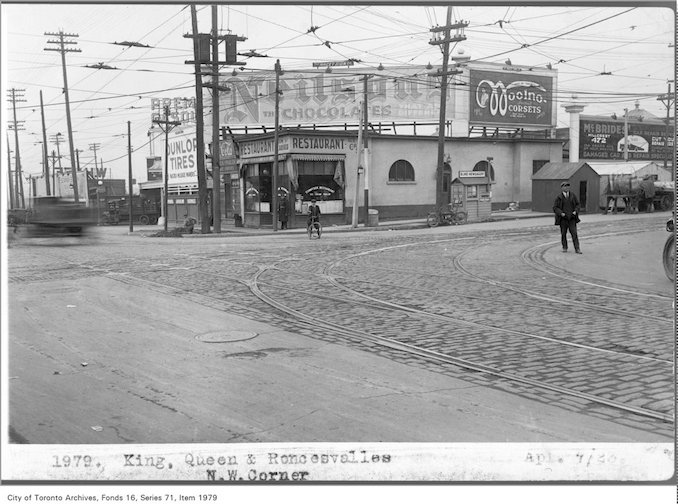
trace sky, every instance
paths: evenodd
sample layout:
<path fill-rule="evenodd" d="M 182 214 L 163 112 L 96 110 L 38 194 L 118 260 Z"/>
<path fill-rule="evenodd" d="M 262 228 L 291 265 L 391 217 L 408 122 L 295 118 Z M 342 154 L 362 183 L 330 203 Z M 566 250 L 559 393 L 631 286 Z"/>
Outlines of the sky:
<path fill-rule="evenodd" d="M 151 98 L 195 97 L 193 66 L 185 63 L 193 58 L 191 39 L 183 36 L 191 32 L 191 14 L 187 4 L 59 4 L 3 3 L 0 7 L 2 15 L 2 50 L 0 72 L 7 107 L 3 109 L 2 167 L 6 178 L 8 134 L 12 157 L 15 153 L 14 132 L 6 129 L 13 112 L 8 90 L 17 89 L 25 102 L 16 102 L 21 163 L 24 174 L 42 173 L 40 91 L 43 96 L 49 152 L 57 148 L 52 139 L 60 133 L 64 141 L 59 146 L 64 166 L 70 166 L 61 54 L 43 49 L 58 47 L 46 33 L 78 34 L 68 47 L 81 50 L 65 54 L 75 149 L 80 149 L 80 167 L 89 168 L 102 161 L 111 178 L 128 178 L 127 126 L 130 121 L 133 173 L 138 182 L 146 181 L 146 158 L 150 153 L 148 131 L 151 126 Z M 462 47 L 471 60 L 502 63 L 509 57 L 514 65 L 552 66 L 558 70 L 557 100 L 563 104 L 574 94 L 587 106 L 583 114 L 610 116 L 638 106 L 657 116 L 666 117 L 666 107 L 656 98 L 665 92 L 675 72 L 675 13 L 667 8 L 636 6 L 573 5 L 532 7 L 509 4 L 489 7 L 477 3 L 454 7 L 452 20 L 468 22 Z M 312 62 L 357 59 L 356 71 L 374 71 L 378 66 L 441 65 L 441 47 L 429 44 L 431 27 L 445 25 L 446 7 L 414 2 L 410 5 L 261 5 L 231 4 L 218 7 L 218 26 L 221 34 L 230 33 L 248 38 L 238 44 L 238 52 L 254 51 L 267 57 L 241 57 L 247 64 L 242 71 L 272 70 L 277 58 L 284 70 L 312 69 Z M 198 32 L 208 33 L 212 26 L 210 5 L 198 5 Z M 557 126 L 568 126 L 570 117 L 558 106 Z M 150 47 L 128 47 L 114 43 L 123 41 L 138 42 Z M 91 68 L 101 63 L 115 69 Z"/>

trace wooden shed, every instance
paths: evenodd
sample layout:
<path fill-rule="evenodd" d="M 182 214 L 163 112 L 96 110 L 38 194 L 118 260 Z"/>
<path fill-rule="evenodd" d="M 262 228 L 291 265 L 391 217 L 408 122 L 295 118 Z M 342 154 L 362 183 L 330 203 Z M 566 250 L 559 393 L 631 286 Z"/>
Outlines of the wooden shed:
<path fill-rule="evenodd" d="M 561 190 L 560 184 L 566 180 L 570 183 L 572 192 L 579 198 L 582 212 L 596 213 L 599 209 L 600 189 L 600 177 L 585 160 L 577 162 L 548 162 L 532 176 L 532 211 L 552 212 L 554 200 Z"/>

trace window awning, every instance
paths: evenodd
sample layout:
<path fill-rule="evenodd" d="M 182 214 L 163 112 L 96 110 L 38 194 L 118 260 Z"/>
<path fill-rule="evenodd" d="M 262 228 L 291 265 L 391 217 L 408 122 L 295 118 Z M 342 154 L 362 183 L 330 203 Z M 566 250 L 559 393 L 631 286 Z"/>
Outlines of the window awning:
<path fill-rule="evenodd" d="M 309 161 L 344 161 L 346 156 L 343 154 L 298 154 L 292 153 L 292 160 Z"/>

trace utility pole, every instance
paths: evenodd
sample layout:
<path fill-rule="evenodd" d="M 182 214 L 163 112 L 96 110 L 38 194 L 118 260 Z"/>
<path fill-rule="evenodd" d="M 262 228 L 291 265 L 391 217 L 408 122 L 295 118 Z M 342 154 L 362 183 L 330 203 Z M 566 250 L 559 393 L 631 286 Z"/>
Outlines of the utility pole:
<path fill-rule="evenodd" d="M 56 197 L 56 171 L 57 155 L 55 151 L 53 150 L 51 155 L 52 161 L 52 189 L 53 187 L 52 195 Z"/>
<path fill-rule="evenodd" d="M 356 229 L 358 225 L 359 203 L 359 195 L 360 187 L 359 183 L 360 175 L 364 168 L 361 166 L 362 150 L 363 147 L 362 140 L 363 127 L 362 122 L 364 117 L 363 114 L 363 109 L 366 105 L 361 99 L 360 106 L 359 117 L 358 140 L 357 142 L 358 146 L 358 160 L 356 170 L 356 177 L 354 201 L 352 212 L 352 227 Z"/>
<path fill-rule="evenodd" d="M 127 122 L 128 128 L 127 134 L 128 138 L 128 172 L 129 206 L 129 230 L 131 234 L 133 231 L 133 197 L 132 162 L 131 131 L 131 122 L 129 121 Z"/>
<path fill-rule="evenodd" d="M 668 157 L 670 155 L 669 144 L 669 138 L 671 138 L 670 111 L 675 101 L 675 97 L 672 93 L 671 89 L 671 85 L 674 81 L 670 79 L 667 83 L 668 86 L 667 93 L 658 97 L 657 100 L 661 101 L 665 105 L 667 110 L 666 121 L 665 146 L 664 168 L 667 169 Z M 672 171 L 672 181 L 675 176 L 675 165 Z"/>
<path fill-rule="evenodd" d="M 368 137 L 368 81 L 369 75 L 365 75 L 363 78 L 363 128 L 363 154 L 364 158 L 363 163 L 364 191 L 364 226 L 368 227 L 369 211 L 369 175 L 368 166 L 369 160 Z"/>
<path fill-rule="evenodd" d="M 76 149 L 75 151 L 76 157 L 76 165 L 78 173 L 81 170 L 79 158 L 79 154 L 84 151 L 80 149 Z"/>
<path fill-rule="evenodd" d="M 628 137 L 629 133 L 628 122 L 628 108 L 624 108 L 624 149 L 623 153 L 624 161 L 628 162 L 629 151 L 628 150 Z M 628 184 L 629 186 L 628 188 L 630 192 L 632 183 L 630 179 Z"/>
<path fill-rule="evenodd" d="M 452 7 L 448 5 L 445 26 L 432 28 L 430 31 L 434 33 L 434 37 L 429 43 L 430 45 L 443 45 L 443 54 L 442 71 L 433 75 L 439 75 L 441 79 L 441 90 L 440 103 L 439 126 L 438 150 L 436 176 L 436 209 L 449 203 L 449 201 L 444 201 L 443 194 L 444 149 L 445 141 L 446 105 L 447 93 L 448 75 L 462 73 L 457 68 L 448 73 L 448 64 L 450 52 L 450 42 L 458 42 L 467 39 L 462 30 L 469 24 L 463 22 L 451 24 Z M 456 29 L 456 33 L 454 37 L 450 37 L 450 33 L 451 29 Z M 443 38 L 438 37 L 440 33 L 443 33 Z"/>
<path fill-rule="evenodd" d="M 48 43 L 59 44 L 60 48 L 45 48 L 46 51 L 56 51 L 61 52 L 64 84 L 64 90 L 69 141 L 69 147 L 71 159 L 74 198 L 76 205 L 79 201 L 77 175 L 75 163 L 75 159 L 72 124 L 71 121 L 69 96 L 67 79 L 66 62 L 65 56 L 67 52 L 81 52 L 81 49 L 67 48 L 66 44 L 77 44 L 77 42 L 66 40 L 66 37 L 72 38 L 80 36 L 76 34 L 66 34 L 61 31 L 58 33 L 45 32 L 44 35 L 51 36 L 57 36 L 60 40 L 48 40 Z"/>
<path fill-rule="evenodd" d="M 279 104 L 281 91 L 279 81 L 281 73 L 281 66 L 278 58 L 275 65 L 275 107 L 274 138 L 274 156 L 273 165 L 272 184 L 273 188 L 271 198 L 273 221 L 273 230 L 277 232 L 278 210 L 278 160 L 279 148 L 278 144 L 279 136 Z"/>
<path fill-rule="evenodd" d="M 163 121 L 157 120 L 152 121 L 159 126 L 165 134 L 165 164 L 163 180 L 164 178 L 164 186 L 162 208 L 162 214 L 164 218 L 164 230 L 167 231 L 168 223 L 168 167 L 169 145 L 169 141 L 168 136 L 170 131 L 175 127 L 181 125 L 181 122 L 177 121 L 169 121 L 169 106 L 165 106 L 164 110 L 165 114 L 165 118 Z"/>
<path fill-rule="evenodd" d="M 193 63 L 194 67 L 196 91 L 196 145 L 197 167 L 198 191 L 199 212 L 201 224 L 201 233 L 208 233 L 210 230 L 210 225 L 208 217 L 207 196 L 205 165 L 204 138 L 203 103 L 201 63 L 209 63 L 209 61 L 201 61 L 200 41 L 200 37 L 198 33 L 197 13 L 195 4 L 191 4 L 192 35 L 185 35 L 193 40 L 194 59 Z"/>
<path fill-rule="evenodd" d="M 51 140 L 51 141 L 56 144 L 59 168 L 60 175 L 63 175 L 63 170 L 62 161 L 61 163 L 62 156 L 60 153 L 60 144 L 62 141 L 62 134 L 60 133 L 55 134 L 57 135 L 52 135 Z"/>
<path fill-rule="evenodd" d="M 212 196 L 212 201 L 213 229 L 214 233 L 221 233 L 221 188 L 220 157 L 219 98 L 219 72 L 218 49 L 219 42 L 218 33 L 218 5 L 212 5 L 211 11 L 212 17 L 212 36 L 211 40 L 212 50 L 212 79 L 213 83 L 212 92 L 212 106 L 213 110 L 212 121 L 212 179 L 213 183 Z"/>
<path fill-rule="evenodd" d="M 41 118 L 42 125 L 43 145 L 44 174 L 45 179 L 46 195 L 49 196 L 51 195 L 50 184 L 50 175 L 48 159 L 49 155 L 48 152 L 48 148 L 46 132 L 44 111 L 43 98 L 42 90 L 40 90 L 40 96 Z"/>
<path fill-rule="evenodd" d="M 89 150 L 93 151 L 94 155 L 94 165 L 98 170 L 97 151 L 99 148 L 100 150 L 101 144 L 97 143 L 92 143 L 90 144 L 89 145 Z"/>
<path fill-rule="evenodd" d="M 15 134 L 15 189 L 16 201 L 17 208 L 21 202 L 21 208 L 25 208 L 25 203 L 23 187 L 23 183 L 21 169 L 20 153 L 19 146 L 18 131 L 22 126 L 23 121 L 17 121 L 16 114 L 16 103 L 26 101 L 23 97 L 24 89 L 17 89 L 13 88 L 8 91 L 12 102 L 13 112 L 13 127 Z"/>
<path fill-rule="evenodd" d="M 8 177 L 9 201 L 10 205 L 9 208 L 15 208 L 15 203 L 14 188 L 12 180 L 11 157 L 11 151 L 10 144 L 9 135 L 7 132 L 7 139 L 8 167 Z"/>

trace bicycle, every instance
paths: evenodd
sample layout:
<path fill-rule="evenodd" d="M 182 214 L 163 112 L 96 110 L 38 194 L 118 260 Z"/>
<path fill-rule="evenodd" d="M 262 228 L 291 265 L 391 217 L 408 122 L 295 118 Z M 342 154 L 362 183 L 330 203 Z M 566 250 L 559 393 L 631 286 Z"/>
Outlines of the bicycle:
<path fill-rule="evenodd" d="M 435 227 L 441 224 L 448 224 L 459 225 L 467 223 L 467 219 L 468 217 L 466 211 L 460 210 L 461 206 L 461 203 L 454 202 L 449 204 L 449 208 L 441 207 L 436 211 L 428 213 L 427 222 L 428 227 Z"/>
<path fill-rule="evenodd" d="M 316 219 L 314 219 L 308 224 L 307 228 L 307 232 L 310 240 L 311 239 L 312 239 L 315 234 L 319 240 L 322 234 L 322 226 L 320 222 Z"/>

